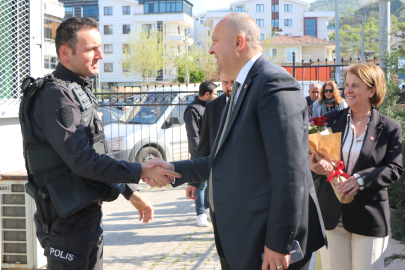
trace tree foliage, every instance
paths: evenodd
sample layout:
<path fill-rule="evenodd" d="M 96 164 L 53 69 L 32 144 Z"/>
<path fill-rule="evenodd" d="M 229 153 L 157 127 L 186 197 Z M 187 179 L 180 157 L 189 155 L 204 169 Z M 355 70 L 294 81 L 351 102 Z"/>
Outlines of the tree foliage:
<path fill-rule="evenodd" d="M 365 27 L 364 32 L 364 45 L 365 51 L 372 51 L 377 54 L 379 51 L 379 2 L 377 1 L 361 8 L 360 0 L 339 0 L 339 13 L 346 13 L 364 16 Z M 339 23 L 341 30 L 339 34 L 340 40 L 340 47 L 341 55 L 352 53 L 357 53 L 359 56 L 361 51 L 361 46 L 354 46 L 353 44 L 361 45 L 361 35 L 352 32 L 362 33 L 361 18 L 348 15 L 341 15 L 339 18 Z M 403 4 L 398 0 L 391 0 L 391 31 L 393 32 L 405 27 L 405 11 L 401 11 L 400 7 Z M 310 10 L 335 10 L 335 0 L 318 0 L 311 3 Z M 329 37 L 332 42 L 336 41 L 334 31 Z M 334 21 L 330 25 L 334 25 Z"/>
<path fill-rule="evenodd" d="M 159 71 L 163 68 L 165 63 L 164 48 L 165 37 L 161 31 L 155 31 L 144 29 L 136 29 L 136 31 L 131 32 L 129 37 L 127 38 L 126 43 L 123 47 L 123 52 L 119 61 L 122 66 L 128 70 L 128 72 L 122 72 L 127 77 L 131 77 L 142 76 L 143 83 L 148 82 L 150 77 L 156 77 Z"/>

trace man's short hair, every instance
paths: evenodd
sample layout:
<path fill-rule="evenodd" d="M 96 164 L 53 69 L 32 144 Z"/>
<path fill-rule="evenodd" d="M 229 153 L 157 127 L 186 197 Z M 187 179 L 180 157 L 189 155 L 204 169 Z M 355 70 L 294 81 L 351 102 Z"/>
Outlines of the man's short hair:
<path fill-rule="evenodd" d="M 314 87 L 318 88 L 320 90 L 321 89 L 321 85 L 317 82 L 313 82 L 309 84 L 309 88 Z"/>
<path fill-rule="evenodd" d="M 204 81 L 206 82 L 202 82 L 199 87 L 199 96 L 204 96 L 208 91 L 211 95 L 213 91 L 213 90 L 218 87 L 217 85 L 210 81 Z"/>
<path fill-rule="evenodd" d="M 78 40 L 77 34 L 79 30 L 84 29 L 98 29 L 98 22 L 92 18 L 78 17 L 71 17 L 66 20 L 60 24 L 56 31 L 55 43 L 57 56 L 60 57 L 59 50 L 62 45 L 65 45 L 72 49 L 72 53 L 75 54 L 76 52 L 76 47 Z"/>

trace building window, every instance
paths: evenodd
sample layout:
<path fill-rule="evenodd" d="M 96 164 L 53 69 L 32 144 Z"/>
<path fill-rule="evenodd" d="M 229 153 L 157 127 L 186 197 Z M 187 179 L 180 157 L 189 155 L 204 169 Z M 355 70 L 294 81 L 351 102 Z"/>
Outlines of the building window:
<path fill-rule="evenodd" d="M 292 4 L 285 4 L 284 7 L 284 11 L 287 12 L 292 12 Z"/>
<path fill-rule="evenodd" d="M 308 35 L 311 36 L 316 37 L 316 30 L 317 26 L 316 23 L 316 19 L 306 19 L 305 17 L 305 24 L 304 35 Z"/>
<path fill-rule="evenodd" d="M 113 72 L 113 63 L 104 63 L 104 72 Z"/>
<path fill-rule="evenodd" d="M 204 17 L 200 17 L 200 24 L 203 24 L 204 22 Z"/>
<path fill-rule="evenodd" d="M 58 62 L 57 59 L 57 57 L 49 57 L 45 56 L 44 61 L 44 68 L 49 69 L 55 69 Z"/>
<path fill-rule="evenodd" d="M 123 72 L 129 72 L 130 71 L 130 67 L 128 65 L 124 65 L 122 66 L 123 68 Z"/>
<path fill-rule="evenodd" d="M 172 0 L 170 1 L 150 1 L 144 2 L 144 12 L 145 14 L 152 13 L 181 13 L 183 12 L 191 16 L 192 12 L 192 7 L 183 1 L 176 0 Z"/>
<path fill-rule="evenodd" d="M 143 24 L 142 27 L 143 31 L 148 33 L 148 38 L 152 30 L 152 24 Z"/>
<path fill-rule="evenodd" d="M 96 20 L 100 19 L 99 18 L 99 7 L 96 5 L 85 5 L 87 6 L 83 6 L 83 17 L 90 17 Z"/>
<path fill-rule="evenodd" d="M 196 18 L 196 22 L 197 21 L 200 19 Z"/>
<path fill-rule="evenodd" d="M 272 50 L 272 55 L 273 57 L 277 55 L 278 50 L 274 48 Z"/>
<path fill-rule="evenodd" d="M 113 7 L 104 7 L 104 15 L 108 16 L 113 15 Z"/>
<path fill-rule="evenodd" d="M 244 5 L 237 5 L 239 6 L 235 6 L 235 11 L 240 12 L 244 12 Z"/>
<path fill-rule="evenodd" d="M 256 12 L 264 12 L 264 4 L 257 4 L 256 7 Z"/>
<path fill-rule="evenodd" d="M 46 39 L 50 39 L 54 40 L 56 36 L 56 31 L 59 26 L 61 22 L 62 21 L 57 21 L 52 19 L 46 18 L 44 18 L 44 38 Z"/>
<path fill-rule="evenodd" d="M 272 27 L 279 27 L 279 19 L 273 19 L 272 22 Z"/>
<path fill-rule="evenodd" d="M 130 48 L 128 44 L 123 44 L 122 49 L 123 49 L 123 53 L 130 53 Z"/>
<path fill-rule="evenodd" d="M 112 54 L 113 52 L 113 45 L 111 44 L 104 44 L 104 53 L 107 54 Z"/>
<path fill-rule="evenodd" d="M 130 6 L 123 6 L 123 15 L 130 15 Z"/>
<path fill-rule="evenodd" d="M 112 35 L 113 33 L 113 26 L 111 25 L 104 25 L 104 34 L 107 35 Z"/>
<path fill-rule="evenodd" d="M 260 41 L 264 41 L 264 34 L 260 34 Z"/>
<path fill-rule="evenodd" d="M 256 22 L 260 28 L 261 27 L 264 26 L 264 19 L 256 19 Z"/>
<path fill-rule="evenodd" d="M 292 36 L 292 34 L 284 34 L 284 36 Z"/>
<path fill-rule="evenodd" d="M 285 19 L 284 22 L 284 26 L 292 26 L 292 19 Z"/>
<path fill-rule="evenodd" d="M 65 19 L 71 17 L 73 17 L 73 7 L 65 7 Z"/>
<path fill-rule="evenodd" d="M 292 62 L 292 53 L 294 52 L 297 57 L 297 49 L 293 48 L 294 49 L 288 49 L 286 50 L 287 56 L 287 60 L 288 62 Z"/>
<path fill-rule="evenodd" d="M 123 25 L 123 34 L 129 34 L 130 32 L 130 25 Z"/>
<path fill-rule="evenodd" d="M 272 12 L 279 12 L 279 6 L 277 3 L 276 5 L 272 5 Z"/>

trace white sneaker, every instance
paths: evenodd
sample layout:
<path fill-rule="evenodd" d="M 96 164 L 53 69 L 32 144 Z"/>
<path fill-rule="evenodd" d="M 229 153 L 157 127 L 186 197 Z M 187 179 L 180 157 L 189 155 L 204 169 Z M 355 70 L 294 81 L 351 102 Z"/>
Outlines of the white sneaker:
<path fill-rule="evenodd" d="M 196 222 L 199 227 L 208 227 L 209 225 L 209 223 L 207 219 L 207 215 L 205 214 L 200 214 L 202 215 L 198 215 L 196 219 Z"/>
<path fill-rule="evenodd" d="M 205 209 L 205 213 L 207 216 L 207 220 L 211 221 L 211 218 L 209 208 L 207 208 Z"/>

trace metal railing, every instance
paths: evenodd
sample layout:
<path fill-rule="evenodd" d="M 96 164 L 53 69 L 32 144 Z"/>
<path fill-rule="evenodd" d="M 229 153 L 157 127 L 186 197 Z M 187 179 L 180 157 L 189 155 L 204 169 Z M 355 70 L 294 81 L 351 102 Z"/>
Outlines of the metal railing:
<path fill-rule="evenodd" d="M 117 159 L 125 160 L 135 162 L 141 162 L 155 157 L 159 157 L 171 162 L 172 161 L 185 160 L 189 159 L 188 142 L 184 118 L 184 112 L 188 104 L 192 102 L 198 94 L 196 85 L 181 85 L 155 86 L 142 87 L 142 92 L 122 92 L 94 93 L 97 97 L 99 105 L 98 111 L 101 119 L 103 122 L 106 141 Z"/>
<path fill-rule="evenodd" d="M 302 59 L 299 65 L 297 65 L 295 51 L 292 54 L 292 66 L 283 66 L 286 70 L 290 72 L 297 81 L 301 82 L 303 89 L 304 81 L 309 82 L 317 81 L 318 82 L 322 82 L 331 80 L 337 82 L 339 88 L 341 88 L 340 83 L 336 81 L 336 75 L 338 73 L 342 76 L 344 71 L 346 67 L 353 63 L 357 63 L 361 62 L 361 58 L 359 57 L 356 59 L 351 58 L 347 59 L 341 58 L 341 64 L 336 64 L 336 59 L 329 59 L 325 58 L 324 60 L 318 59 L 314 60 L 310 59 Z M 365 57 L 366 62 L 370 61 L 379 66 L 378 59 L 375 57 L 369 58 Z"/>

